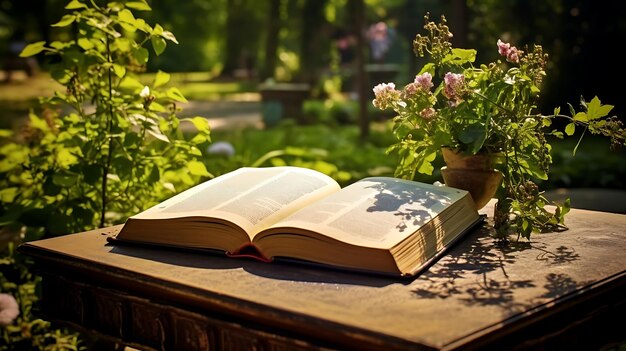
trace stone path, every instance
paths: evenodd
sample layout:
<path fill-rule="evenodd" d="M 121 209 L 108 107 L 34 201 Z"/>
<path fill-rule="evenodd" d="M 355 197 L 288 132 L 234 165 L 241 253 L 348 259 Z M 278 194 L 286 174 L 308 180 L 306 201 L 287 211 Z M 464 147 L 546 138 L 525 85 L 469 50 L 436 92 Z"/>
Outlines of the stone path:
<path fill-rule="evenodd" d="M 199 116 L 207 118 L 212 130 L 249 127 L 262 129 L 264 127 L 262 119 L 261 105 L 260 101 L 191 101 L 181 105 L 182 111 L 179 117 L 190 117 Z M 186 125 L 193 129 L 189 124 L 180 124 L 183 129 Z"/>

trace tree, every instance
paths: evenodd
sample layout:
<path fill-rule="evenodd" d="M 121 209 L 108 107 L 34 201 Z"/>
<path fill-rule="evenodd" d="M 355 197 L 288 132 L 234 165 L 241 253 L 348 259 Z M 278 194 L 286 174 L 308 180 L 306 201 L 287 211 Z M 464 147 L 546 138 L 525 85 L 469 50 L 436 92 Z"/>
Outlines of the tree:
<path fill-rule="evenodd" d="M 324 11 L 329 0 L 305 0 L 304 5 L 301 11 L 302 20 L 301 24 L 300 49 L 300 80 L 315 86 L 322 69 L 328 66 L 330 59 L 332 29 L 325 16 Z"/>
<path fill-rule="evenodd" d="M 268 7 L 267 30 L 267 35 L 265 43 L 264 67 L 261 73 L 261 81 L 269 78 L 273 78 L 276 67 L 277 54 L 279 42 L 279 35 L 281 27 L 281 22 L 280 13 L 282 2 L 281 0 L 270 0 L 270 3 Z"/>
<path fill-rule="evenodd" d="M 227 76 L 234 76 L 236 70 L 240 68 L 253 69 L 259 53 L 261 39 L 264 31 L 259 28 L 263 28 L 263 19 L 266 13 L 266 1 L 240 0 L 227 0 L 225 44 L 222 75 Z"/>
<path fill-rule="evenodd" d="M 171 72 L 206 71 L 218 70 L 224 58 L 225 39 L 224 35 L 226 23 L 226 0 L 187 0 L 183 1 L 171 0 L 155 0 L 151 2 L 153 10 L 146 16 L 146 20 L 159 23 L 167 30 L 176 31 L 180 44 L 171 47 L 164 53 L 150 60 L 146 68 L 153 73 L 159 69 Z"/>
<path fill-rule="evenodd" d="M 355 71 L 359 100 L 359 115 L 360 139 L 366 139 L 369 135 L 369 120 L 367 112 L 368 100 L 370 90 L 368 77 L 365 68 L 366 54 L 364 50 L 367 47 L 364 36 L 365 22 L 365 5 L 363 0 L 349 0 L 348 5 L 351 15 L 350 19 L 352 28 L 356 36 L 356 43 L 357 51 L 355 59 Z"/>

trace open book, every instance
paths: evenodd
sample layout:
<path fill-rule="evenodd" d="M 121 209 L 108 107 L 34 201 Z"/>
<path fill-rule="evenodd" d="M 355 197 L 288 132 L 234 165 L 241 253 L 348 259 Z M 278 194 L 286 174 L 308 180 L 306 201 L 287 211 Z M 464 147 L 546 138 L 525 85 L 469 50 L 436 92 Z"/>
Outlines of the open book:
<path fill-rule="evenodd" d="M 278 259 L 291 259 L 346 269 L 406 276 L 414 276 L 425 268 L 459 237 L 482 220 L 469 193 L 463 190 L 388 177 L 375 177 L 365 178 L 343 188 L 332 178 L 320 172 L 304 168 L 285 166 L 261 168 L 241 168 L 190 188 L 155 206 L 129 218 L 116 236 L 109 239 L 110 243 L 123 242 L 171 246 L 192 249 L 207 249 L 218 250 L 230 256 L 251 256 L 266 261 Z"/>

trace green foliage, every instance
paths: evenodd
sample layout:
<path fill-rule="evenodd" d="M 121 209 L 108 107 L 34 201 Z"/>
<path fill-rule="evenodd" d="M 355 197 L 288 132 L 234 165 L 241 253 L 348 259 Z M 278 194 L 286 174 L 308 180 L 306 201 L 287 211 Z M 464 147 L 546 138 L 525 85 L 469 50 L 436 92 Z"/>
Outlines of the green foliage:
<path fill-rule="evenodd" d="M 529 239 L 531 233 L 564 229 L 564 217 L 570 208 L 568 202 L 560 206 L 547 200 L 534 181 L 547 179 L 552 158 L 551 147 L 545 136 L 564 137 L 563 132 L 551 129 L 552 119 L 563 118 L 569 122 L 565 127 L 565 135 L 571 136 L 580 128 L 589 133 L 609 137 L 613 145 L 626 146 L 626 130 L 616 116 L 608 116 L 614 106 L 603 105 L 597 97 L 588 102 L 581 98 L 581 110 L 577 111 L 570 105 L 570 116 L 561 114 L 558 108 L 549 116 L 536 111 L 548 57 L 539 44 L 523 51 L 498 39 L 497 47 L 502 59 L 486 64 L 476 64 L 476 50 L 453 48 L 450 40 L 453 36 L 443 15 L 439 23 L 431 22 L 426 14 L 425 35 L 418 34 L 413 42 L 415 55 L 429 59 L 412 82 L 397 91 L 394 83 L 382 83 L 375 87 L 374 106 L 382 110 L 391 109 L 396 113 L 393 130 L 398 141 L 390 146 L 389 151 L 400 156 L 395 175 L 413 180 L 416 173 L 433 174 L 433 163 L 442 148 L 447 147 L 472 155 L 481 153 L 491 155 L 504 177 L 494 217 L 497 236 L 505 240 L 512 233 Z M 555 212 L 547 211 L 546 205 L 556 206 Z M 573 150 L 575 155 L 578 145 Z"/>
<path fill-rule="evenodd" d="M 76 35 L 72 40 L 29 44 L 20 54 L 25 57 L 44 53 L 50 60 L 50 75 L 65 88 L 50 97 L 41 98 L 39 108 L 31 110 L 26 128 L 17 133 L 3 131 L 0 135 L 0 224 L 9 232 L 19 230 L 25 240 L 77 232 L 119 223 L 127 217 L 211 176 L 203 162 L 203 152 L 210 141 L 210 130 L 206 119 L 199 117 L 180 119 L 178 104 L 188 101 L 178 88 L 168 86 L 170 75 L 159 70 L 147 85 L 138 78 L 152 54 L 160 55 L 170 43 L 177 43 L 175 36 L 157 24 L 152 26 L 134 15 L 132 11 L 150 11 L 150 6 L 144 1 L 109 2 L 101 7 L 92 1 L 71 0 L 65 8 L 71 12 L 63 16 L 53 27 L 74 26 Z M 3 339 L 11 348 L 0 349 L 38 349 L 77 350 L 78 335 L 60 329 L 54 329 L 50 323 L 33 317 L 31 311 L 37 298 L 39 278 L 30 273 L 29 266 L 10 250 L 2 262 L 0 280 L 2 291 L 13 295 L 20 303 L 20 316 L 13 323 L 2 329 Z M 197 134 L 185 136 L 179 128 L 180 123 L 189 123 L 197 129 Z"/>
<path fill-rule="evenodd" d="M 168 42 L 177 43 L 175 36 L 157 24 L 152 27 L 130 10 L 149 10 L 147 3 L 139 1 L 124 3 L 111 2 L 102 7 L 74 0 L 66 8 L 73 11 L 52 26 L 76 25 L 77 37 L 73 40 L 45 45 L 34 43 L 24 48 L 22 55 L 27 56 L 43 52 L 53 60 L 50 66 L 51 77 L 67 88 L 41 100 L 41 112 L 31 112 L 28 128 L 0 148 L 0 171 L 3 175 L 2 206 L 3 222 L 18 222 L 30 227 L 43 227 L 46 235 L 58 235 L 118 223 L 127 216 L 195 183 L 202 177 L 211 176 L 201 163 L 202 151 L 210 140 L 208 124 L 193 123 L 199 133 L 187 141 L 179 129 L 178 103 L 188 101 L 176 87 L 167 87 L 170 75 L 160 70 L 148 85 L 140 82 L 137 73 L 142 71 L 150 56 L 149 47 L 156 56 L 163 52 Z"/>

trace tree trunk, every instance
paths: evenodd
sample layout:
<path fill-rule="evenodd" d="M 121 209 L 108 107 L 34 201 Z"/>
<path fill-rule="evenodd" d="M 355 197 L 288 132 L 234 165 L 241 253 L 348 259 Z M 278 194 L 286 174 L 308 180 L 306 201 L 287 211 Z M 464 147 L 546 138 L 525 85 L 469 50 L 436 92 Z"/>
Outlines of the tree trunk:
<path fill-rule="evenodd" d="M 226 33 L 224 65 L 222 75 L 229 76 L 234 76 L 238 69 L 246 69 L 248 77 L 255 69 L 254 65 L 258 53 L 261 29 L 264 24 L 257 14 L 257 11 L 265 11 L 265 2 L 254 1 L 250 0 L 227 0 L 227 9 Z"/>
<path fill-rule="evenodd" d="M 263 70 L 261 76 L 261 80 L 265 80 L 269 78 L 273 78 L 275 73 L 277 57 L 277 52 L 279 40 L 279 34 L 281 26 L 280 12 L 281 0 L 271 0 L 268 8 L 267 31 L 267 36 L 265 46 L 265 58 Z"/>
<path fill-rule="evenodd" d="M 365 68 L 366 56 L 366 51 L 368 46 L 364 36 L 365 22 L 365 5 L 363 0 L 349 0 L 348 6 L 351 16 L 351 23 L 353 31 L 356 37 L 356 53 L 354 63 L 355 78 L 358 96 L 358 116 L 360 131 L 360 138 L 364 141 L 369 135 L 369 120 L 367 112 L 367 105 L 369 85 L 369 80 Z"/>
<path fill-rule="evenodd" d="M 331 36 L 328 23 L 325 18 L 324 11 L 328 0 L 306 0 L 302 12 L 301 50 L 300 55 L 300 69 L 299 80 L 304 83 L 308 83 L 315 86 L 320 75 L 320 70 L 328 64 L 328 59 L 330 55 L 331 45 Z"/>

